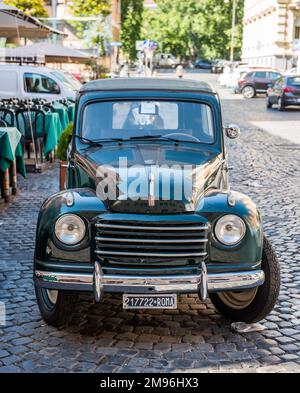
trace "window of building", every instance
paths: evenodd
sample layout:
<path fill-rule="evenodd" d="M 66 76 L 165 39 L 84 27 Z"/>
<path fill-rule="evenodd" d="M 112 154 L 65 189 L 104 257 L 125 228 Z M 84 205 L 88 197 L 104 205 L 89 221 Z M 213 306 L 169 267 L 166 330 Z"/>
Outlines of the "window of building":
<path fill-rule="evenodd" d="M 300 26 L 296 26 L 295 29 L 295 34 L 294 38 L 296 39 L 300 39 Z"/>

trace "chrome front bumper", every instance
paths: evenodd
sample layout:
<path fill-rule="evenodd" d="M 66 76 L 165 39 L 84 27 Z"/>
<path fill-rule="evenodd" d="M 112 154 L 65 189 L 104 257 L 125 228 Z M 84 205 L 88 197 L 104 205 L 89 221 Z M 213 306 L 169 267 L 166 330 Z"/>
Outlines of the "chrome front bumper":
<path fill-rule="evenodd" d="M 203 263 L 200 275 L 181 275 L 158 276 L 104 275 L 102 271 L 100 264 L 95 262 L 94 274 L 51 272 L 35 270 L 35 283 L 43 288 L 85 291 L 94 291 L 95 301 L 100 301 L 103 293 L 108 292 L 131 293 L 169 293 L 173 292 L 180 293 L 185 293 L 192 292 L 197 293 L 202 301 L 206 300 L 207 292 L 217 292 L 221 291 L 246 289 L 259 286 L 264 283 L 264 272 L 260 270 L 226 273 L 207 274 L 205 264 Z"/>

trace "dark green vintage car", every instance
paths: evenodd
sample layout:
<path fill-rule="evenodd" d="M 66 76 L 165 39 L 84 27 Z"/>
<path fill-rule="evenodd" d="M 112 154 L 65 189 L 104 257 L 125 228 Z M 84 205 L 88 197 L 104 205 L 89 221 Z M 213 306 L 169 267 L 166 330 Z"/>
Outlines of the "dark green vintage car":
<path fill-rule="evenodd" d="M 234 139 L 239 133 L 238 127 L 232 125 L 223 129 L 219 97 L 206 83 L 184 80 L 135 78 L 94 81 L 82 86 L 77 99 L 75 125 L 68 152 L 68 171 L 66 189 L 51 196 L 43 204 L 38 218 L 34 264 L 34 278 L 37 301 L 45 322 L 58 326 L 68 321 L 79 292 L 90 291 L 98 303 L 105 293 L 114 292 L 122 294 L 124 309 L 147 308 L 176 308 L 178 293 L 196 293 L 203 302 L 208 295 L 216 308 L 228 318 L 249 323 L 263 319 L 274 307 L 279 291 L 280 279 L 279 266 L 274 250 L 263 233 L 260 213 L 250 198 L 230 189 L 224 135 Z"/>

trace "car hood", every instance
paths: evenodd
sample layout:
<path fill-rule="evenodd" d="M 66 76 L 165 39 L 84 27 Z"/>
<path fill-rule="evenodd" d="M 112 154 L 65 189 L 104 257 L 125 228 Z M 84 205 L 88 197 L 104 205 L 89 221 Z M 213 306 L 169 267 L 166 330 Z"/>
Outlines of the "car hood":
<path fill-rule="evenodd" d="M 109 144 L 100 147 L 94 146 L 82 149 L 76 156 L 76 161 L 94 181 L 97 194 L 104 202 L 107 208 L 112 211 L 128 213 L 150 213 L 157 214 L 195 211 L 206 190 L 212 186 L 221 166 L 222 156 L 219 152 L 202 145 L 181 144 L 177 145 L 165 143 L 139 143 L 133 144 L 124 144 L 120 146 Z"/>

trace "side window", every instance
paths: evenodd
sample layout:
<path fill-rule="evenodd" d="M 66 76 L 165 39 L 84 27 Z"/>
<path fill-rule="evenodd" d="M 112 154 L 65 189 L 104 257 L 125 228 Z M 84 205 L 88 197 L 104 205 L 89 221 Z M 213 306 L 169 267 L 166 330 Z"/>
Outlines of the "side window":
<path fill-rule="evenodd" d="M 255 74 L 255 78 L 264 79 L 266 78 L 266 72 L 260 71 L 256 71 Z"/>
<path fill-rule="evenodd" d="M 270 75 L 270 79 L 273 81 L 275 81 L 280 78 L 280 74 L 274 72 L 270 72 L 269 75 Z"/>
<path fill-rule="evenodd" d="M 46 76 L 40 74 L 30 73 L 25 73 L 24 76 L 24 87 L 25 91 L 29 93 L 50 94 L 58 94 L 60 93 L 60 89 L 58 85 L 53 79 Z"/>

